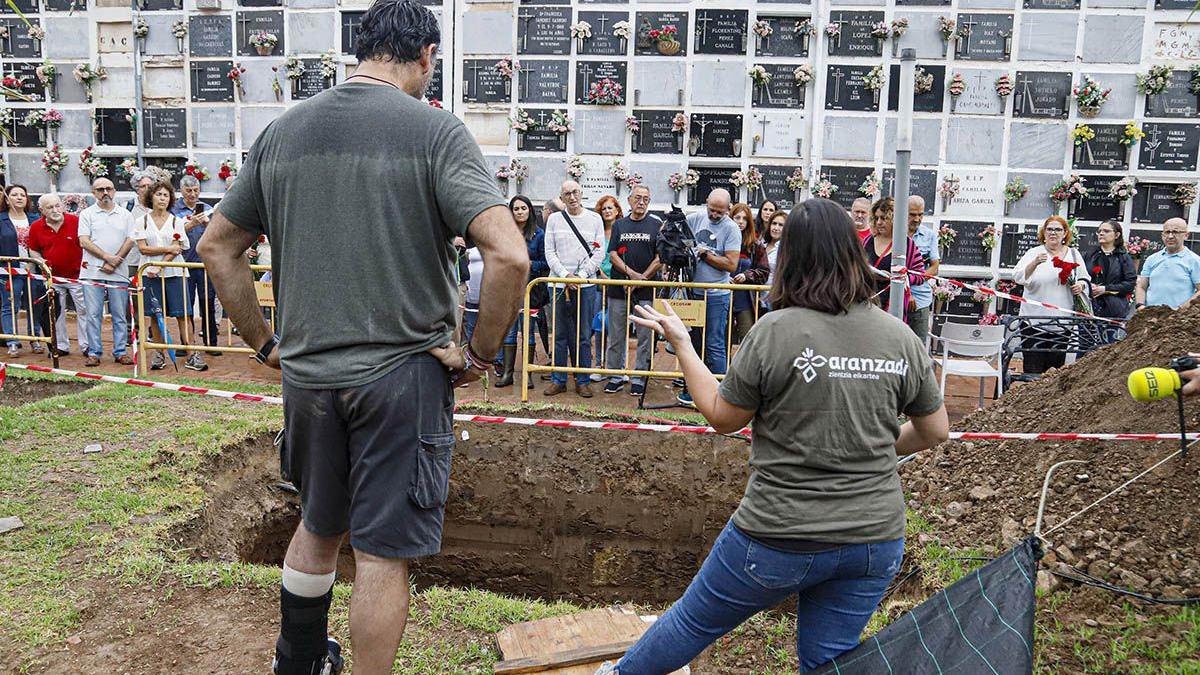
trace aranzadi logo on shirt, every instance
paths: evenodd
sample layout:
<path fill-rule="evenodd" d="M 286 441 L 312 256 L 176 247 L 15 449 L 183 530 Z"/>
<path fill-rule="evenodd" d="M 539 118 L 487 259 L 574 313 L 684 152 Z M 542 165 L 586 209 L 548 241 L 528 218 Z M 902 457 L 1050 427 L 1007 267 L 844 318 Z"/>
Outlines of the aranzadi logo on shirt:
<path fill-rule="evenodd" d="M 793 362 L 793 368 L 799 370 L 807 384 L 817 378 L 820 370 L 827 370 L 827 377 L 843 379 L 862 379 L 879 380 L 881 375 L 888 374 L 906 376 L 909 368 L 908 361 L 901 359 L 894 360 L 856 356 L 826 356 L 815 353 L 812 348 L 805 348 Z"/>

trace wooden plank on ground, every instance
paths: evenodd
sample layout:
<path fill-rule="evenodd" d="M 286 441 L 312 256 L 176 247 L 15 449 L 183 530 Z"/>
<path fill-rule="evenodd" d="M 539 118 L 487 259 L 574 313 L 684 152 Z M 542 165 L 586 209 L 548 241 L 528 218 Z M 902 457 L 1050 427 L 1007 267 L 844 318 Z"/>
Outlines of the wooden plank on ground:
<path fill-rule="evenodd" d="M 502 661 L 494 664 L 494 673 L 499 674 L 510 674 L 554 671 L 558 672 L 562 668 L 579 665 L 593 664 L 609 660 L 620 658 L 637 640 L 569 650 L 543 656 L 533 656 Z"/>
<path fill-rule="evenodd" d="M 570 615 L 522 623 L 507 627 L 496 634 L 496 642 L 504 660 L 495 666 L 495 673 L 513 673 L 540 672 L 555 675 L 592 675 L 604 661 L 617 659 L 650 627 L 632 608 L 623 606 L 592 610 Z"/>

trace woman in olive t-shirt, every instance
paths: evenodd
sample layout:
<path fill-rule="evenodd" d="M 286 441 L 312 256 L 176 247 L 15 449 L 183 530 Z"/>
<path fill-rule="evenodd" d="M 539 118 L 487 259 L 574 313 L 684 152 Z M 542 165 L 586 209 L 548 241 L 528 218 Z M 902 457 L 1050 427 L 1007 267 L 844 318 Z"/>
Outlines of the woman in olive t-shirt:
<path fill-rule="evenodd" d="M 791 212 L 783 232 L 771 297 L 772 310 L 753 327 L 720 385 L 692 349 L 687 330 L 677 316 L 639 307 L 634 322 L 662 333 L 674 348 L 698 409 L 719 433 L 734 432 L 752 420 L 751 475 L 742 501 L 682 598 L 657 621 L 615 666 L 607 663 L 600 671 L 632 675 L 671 672 L 688 663 L 708 645 L 755 614 L 797 594 L 797 648 L 801 672 L 812 669 L 857 646 L 859 636 L 898 570 L 903 556 L 905 506 L 896 467 L 897 456 L 928 448 L 948 438 L 948 420 L 927 353 L 906 325 L 877 308 L 871 299 L 875 281 L 846 211 L 828 199 L 810 199 Z"/>

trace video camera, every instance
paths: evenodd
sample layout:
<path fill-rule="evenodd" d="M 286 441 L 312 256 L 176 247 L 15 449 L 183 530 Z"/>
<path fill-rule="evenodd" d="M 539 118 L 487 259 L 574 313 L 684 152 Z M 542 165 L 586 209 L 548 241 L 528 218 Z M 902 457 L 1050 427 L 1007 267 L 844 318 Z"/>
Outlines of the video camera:
<path fill-rule="evenodd" d="M 666 269 L 666 276 L 672 280 L 689 281 L 693 278 L 696 264 L 695 250 L 696 240 L 683 212 L 678 206 L 672 206 L 671 211 L 667 214 L 658 238 L 656 254 Z"/>

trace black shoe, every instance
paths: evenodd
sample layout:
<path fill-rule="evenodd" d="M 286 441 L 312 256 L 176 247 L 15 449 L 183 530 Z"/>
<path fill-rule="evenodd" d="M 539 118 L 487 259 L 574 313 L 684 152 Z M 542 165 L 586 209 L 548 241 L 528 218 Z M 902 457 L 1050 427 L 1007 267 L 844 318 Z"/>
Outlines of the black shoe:
<path fill-rule="evenodd" d="M 610 394 L 620 392 L 624 386 L 624 382 L 619 380 L 617 381 L 612 381 L 610 380 L 604 388 L 604 393 Z"/>
<path fill-rule="evenodd" d="M 646 387 L 642 384 L 631 384 L 630 395 L 635 397 L 639 397 L 643 395 Z"/>
<path fill-rule="evenodd" d="M 681 388 L 685 387 L 686 383 L 684 378 L 676 378 L 671 381 L 671 386 L 675 388 Z"/>
<path fill-rule="evenodd" d="M 315 675 L 338 675 L 344 670 L 344 659 L 341 655 L 341 648 L 339 643 L 333 638 L 327 638 L 328 651 L 327 654 L 319 665 L 321 669 L 312 671 Z M 279 674 L 277 657 L 272 664 L 272 673 Z"/>
<path fill-rule="evenodd" d="M 65 357 L 70 355 L 70 350 L 65 350 L 54 348 L 53 351 L 54 356 L 59 357 Z"/>

